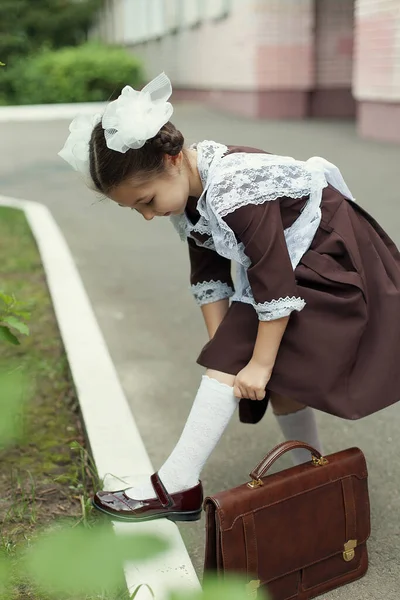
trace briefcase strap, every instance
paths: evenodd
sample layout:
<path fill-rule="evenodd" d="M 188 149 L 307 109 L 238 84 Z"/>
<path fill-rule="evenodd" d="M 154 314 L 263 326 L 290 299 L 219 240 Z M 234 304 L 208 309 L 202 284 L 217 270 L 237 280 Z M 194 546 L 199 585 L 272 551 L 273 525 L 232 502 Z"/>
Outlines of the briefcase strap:
<path fill-rule="evenodd" d="M 357 546 L 357 518 L 355 498 L 354 495 L 353 482 L 351 477 L 347 477 L 341 480 L 343 497 L 345 509 L 345 518 L 346 540 L 344 548 L 343 557 L 347 562 L 351 561 L 355 555 L 355 549 Z"/>
<path fill-rule="evenodd" d="M 217 545 L 217 538 L 219 535 L 219 531 L 217 531 L 217 527 L 215 511 L 215 505 L 211 502 L 207 502 L 205 506 L 206 510 L 206 536 L 205 559 L 205 570 L 218 570 Z"/>
<path fill-rule="evenodd" d="M 316 463 L 323 465 L 328 461 L 320 454 L 320 452 L 308 444 L 300 441 L 287 441 L 280 444 L 270 451 L 265 457 L 250 474 L 253 481 L 260 481 L 262 477 L 266 475 L 267 472 L 274 462 L 279 459 L 282 455 L 291 450 L 300 448 L 308 450 L 310 453 L 310 460 L 313 459 Z"/>
<path fill-rule="evenodd" d="M 258 576 L 258 557 L 257 536 L 254 517 L 254 513 L 248 513 L 242 517 L 243 521 L 244 532 L 246 551 L 247 573 L 250 578 Z"/>

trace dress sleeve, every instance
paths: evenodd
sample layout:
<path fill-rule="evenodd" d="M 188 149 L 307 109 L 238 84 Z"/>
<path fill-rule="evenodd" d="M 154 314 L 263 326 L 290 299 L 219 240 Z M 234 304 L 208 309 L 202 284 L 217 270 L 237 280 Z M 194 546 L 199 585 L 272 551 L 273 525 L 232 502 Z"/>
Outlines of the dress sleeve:
<path fill-rule="evenodd" d="M 244 252 L 250 261 L 250 265 L 247 269 L 247 276 L 255 302 L 254 306 L 260 321 L 269 321 L 289 316 L 293 310 L 300 311 L 306 306 L 304 300 L 298 296 L 298 291 L 295 276 L 287 248 L 281 214 L 279 199 L 272 201 L 267 201 L 259 205 L 249 204 L 237 209 L 224 217 L 225 221 L 234 233 L 238 241 L 244 245 Z"/>
<path fill-rule="evenodd" d="M 191 270 L 190 275 L 191 291 L 198 305 L 202 305 L 214 302 L 226 298 L 230 298 L 234 293 L 234 286 L 231 274 L 231 261 L 221 256 L 216 252 L 210 249 L 203 247 L 197 245 L 194 239 L 188 238 L 190 265 Z"/>

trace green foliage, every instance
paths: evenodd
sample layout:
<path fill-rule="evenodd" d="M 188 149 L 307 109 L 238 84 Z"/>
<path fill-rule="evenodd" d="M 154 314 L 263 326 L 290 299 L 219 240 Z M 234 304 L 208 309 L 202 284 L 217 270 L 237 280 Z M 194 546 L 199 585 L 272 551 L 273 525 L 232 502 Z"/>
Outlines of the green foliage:
<path fill-rule="evenodd" d="M 0 55 L 9 65 L 14 64 L 18 57 L 30 55 L 45 46 L 56 48 L 68 45 L 76 45 L 86 41 L 89 30 L 95 18 L 96 12 L 102 4 L 102 0 L 0 0 Z"/>
<path fill-rule="evenodd" d="M 68 47 L 57 51 L 47 50 L 29 58 L 20 66 L 9 70 L 7 76 L 11 82 L 13 101 L 18 104 L 57 103 L 103 101 L 116 97 L 124 85 L 139 86 L 143 80 L 141 63 L 124 49 L 117 47 L 110 47 L 92 43 L 88 43 L 78 47 Z"/>
<path fill-rule="evenodd" d="M 260 589 L 256 590 L 257 594 L 256 596 L 249 590 L 248 583 L 248 579 L 238 576 L 226 574 L 223 579 L 218 579 L 208 575 L 205 580 L 202 591 L 189 593 L 185 592 L 173 592 L 170 596 L 169 600 L 245 600 L 256 597 L 260 600 L 268 600 L 265 590 Z"/>
<path fill-rule="evenodd" d="M 129 600 L 134 600 L 142 589 L 145 588 L 149 591 L 152 598 L 155 598 L 154 594 L 150 586 L 146 584 L 142 584 L 138 586 L 130 597 Z"/>
<path fill-rule="evenodd" d="M 42 588 L 53 592 L 75 594 L 86 594 L 100 593 L 104 590 L 111 590 L 116 588 L 120 582 L 121 566 L 127 561 L 141 562 L 164 552 L 168 545 L 157 537 L 146 535 L 135 535 L 117 536 L 109 526 L 98 526 L 89 530 L 81 528 L 65 529 L 41 537 L 31 548 L 27 555 L 26 564 L 27 571 Z"/>
<path fill-rule="evenodd" d="M 17 301 L 15 297 L 0 291 L 0 342 L 3 341 L 19 346 L 20 342 L 14 331 L 15 331 L 23 335 L 29 335 L 29 329 L 23 320 L 29 319 L 29 315 L 24 309 L 23 305 Z"/>
<path fill-rule="evenodd" d="M 143 81 L 141 63 L 124 49 L 104 46 L 87 42 L 90 29 L 96 19 L 97 14 L 105 0 L 0 0 L 0 56 L 6 63 L 6 68 L 1 70 L 0 87 L 0 105 L 103 101 L 114 98 L 127 83 L 138 87 Z"/>
<path fill-rule="evenodd" d="M 10 585 L 11 577 L 11 566 L 9 561 L 4 557 L 0 556 L 0 598 L 7 596 Z"/>
<path fill-rule="evenodd" d="M 0 373 L 0 394 L 1 400 L 0 423 L 0 449 L 7 445 L 14 442 L 20 437 L 23 427 L 23 412 L 26 400 L 26 391 L 27 383 L 22 373 L 18 368 L 10 372 Z"/>

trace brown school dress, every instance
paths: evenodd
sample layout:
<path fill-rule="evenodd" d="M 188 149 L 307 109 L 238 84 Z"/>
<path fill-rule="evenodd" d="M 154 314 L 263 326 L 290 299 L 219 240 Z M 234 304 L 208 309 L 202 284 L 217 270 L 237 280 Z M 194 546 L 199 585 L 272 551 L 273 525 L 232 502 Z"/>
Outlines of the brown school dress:
<path fill-rule="evenodd" d="M 378 411 L 400 400 L 400 255 L 394 243 L 372 217 L 357 204 L 347 200 L 330 185 L 323 191 L 321 207 L 322 219 L 311 246 L 293 272 L 283 232 L 294 223 L 307 199 L 284 198 L 259 205 L 247 205 L 226 216 L 226 221 L 239 241 L 244 244 L 246 254 L 252 261 L 247 273 L 256 303 L 263 303 L 275 298 L 300 297 L 306 301 L 305 309 L 292 312 L 278 354 L 264 401 L 240 400 L 239 415 L 242 422 L 257 423 L 266 411 L 270 391 L 289 397 L 307 406 L 347 419 L 359 419 Z M 196 362 L 205 367 L 236 375 L 251 359 L 259 323 L 256 311 L 249 303 L 232 302 L 227 314 L 214 336 L 202 350 Z M 219 280 L 233 287 L 230 261 L 211 250 L 197 246 L 194 240 L 188 238 L 192 285 L 209 280 Z M 199 218 L 195 199 L 190 198 L 186 209 L 187 215 L 194 224 Z M 259 150 L 241 147 L 230 147 L 230 152 L 263 152 Z"/>

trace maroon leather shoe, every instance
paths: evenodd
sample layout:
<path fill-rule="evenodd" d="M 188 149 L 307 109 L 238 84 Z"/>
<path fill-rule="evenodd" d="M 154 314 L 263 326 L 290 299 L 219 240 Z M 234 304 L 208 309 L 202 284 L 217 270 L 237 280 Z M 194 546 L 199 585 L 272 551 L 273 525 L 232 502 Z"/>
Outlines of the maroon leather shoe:
<path fill-rule="evenodd" d="M 170 495 L 156 472 L 151 477 L 151 482 L 156 494 L 156 498 L 143 500 L 138 500 L 128 497 L 124 491 L 109 492 L 100 490 L 93 498 L 93 504 L 95 508 L 118 520 L 134 522 L 166 518 L 172 521 L 195 521 L 200 519 L 202 510 L 203 496 L 203 490 L 201 482 L 193 488 Z"/>

